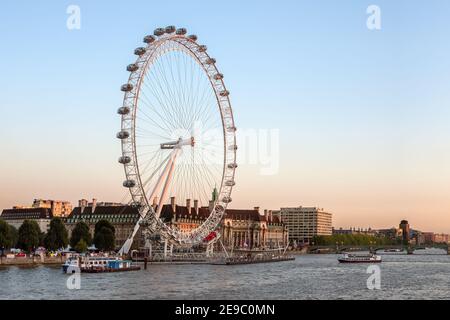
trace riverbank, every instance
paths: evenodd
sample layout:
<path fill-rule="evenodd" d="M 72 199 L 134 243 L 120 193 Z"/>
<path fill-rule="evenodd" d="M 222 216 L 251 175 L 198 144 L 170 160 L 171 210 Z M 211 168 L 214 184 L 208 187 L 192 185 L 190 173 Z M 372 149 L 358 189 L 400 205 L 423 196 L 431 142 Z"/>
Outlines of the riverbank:
<path fill-rule="evenodd" d="M 63 263 L 64 263 L 65 259 L 66 258 L 61 256 L 57 257 L 35 256 L 33 257 L 18 258 L 18 257 L 10 259 L 11 258 L 1 257 L 0 260 L 0 266 L 22 266 L 43 265 L 59 265 Z"/>

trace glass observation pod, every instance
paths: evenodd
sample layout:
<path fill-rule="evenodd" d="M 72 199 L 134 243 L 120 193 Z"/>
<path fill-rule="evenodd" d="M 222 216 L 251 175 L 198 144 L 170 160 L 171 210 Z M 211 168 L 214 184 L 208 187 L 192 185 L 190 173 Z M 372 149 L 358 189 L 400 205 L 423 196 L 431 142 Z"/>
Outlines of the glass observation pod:
<path fill-rule="evenodd" d="M 225 185 L 229 187 L 232 187 L 236 185 L 235 181 L 229 180 L 230 181 L 226 181 Z"/>
<path fill-rule="evenodd" d="M 224 97 L 228 97 L 230 94 L 230 92 L 226 90 L 225 90 L 221 92 L 220 91 L 220 96 Z"/>
<path fill-rule="evenodd" d="M 130 135 L 129 132 L 125 131 L 119 131 L 121 132 L 117 133 L 117 138 L 123 140 L 129 138 Z"/>
<path fill-rule="evenodd" d="M 129 114 L 130 110 L 130 108 L 128 107 L 122 107 L 118 109 L 117 113 L 120 115 L 125 115 Z"/>
<path fill-rule="evenodd" d="M 206 52 L 207 50 L 207 46 L 205 45 L 200 45 L 198 49 L 199 52 Z"/>
<path fill-rule="evenodd" d="M 165 32 L 169 34 L 174 33 L 176 31 L 176 27 L 174 26 L 168 26 L 165 28 Z"/>
<path fill-rule="evenodd" d="M 135 64 L 131 64 L 127 66 L 127 71 L 132 72 L 134 72 L 138 70 L 140 68 Z"/>
<path fill-rule="evenodd" d="M 185 35 L 187 32 L 188 31 L 184 28 L 180 28 L 176 30 L 176 34 L 179 35 Z"/>
<path fill-rule="evenodd" d="M 123 156 L 119 158 L 118 162 L 121 164 L 127 164 L 131 162 L 131 157 L 127 156 Z"/>
<path fill-rule="evenodd" d="M 222 201 L 225 203 L 227 203 L 227 204 L 232 202 L 232 198 L 230 197 L 224 197 Z"/>
<path fill-rule="evenodd" d="M 163 28 L 158 28 L 154 30 L 154 35 L 157 36 L 161 36 L 165 34 L 165 29 Z"/>
<path fill-rule="evenodd" d="M 206 61 L 206 64 L 211 65 L 216 63 L 216 59 L 212 58 L 208 58 Z"/>
<path fill-rule="evenodd" d="M 231 163 L 233 164 L 228 164 L 228 168 L 231 169 L 235 169 L 239 166 L 235 163 Z"/>
<path fill-rule="evenodd" d="M 188 38 L 193 41 L 194 41 L 194 42 L 198 40 L 198 37 L 195 35 L 189 35 Z"/>
<path fill-rule="evenodd" d="M 238 150 L 238 146 L 237 145 L 233 145 L 229 147 L 229 150 L 232 151 L 237 151 Z"/>
<path fill-rule="evenodd" d="M 142 56 L 144 53 L 145 55 L 146 49 L 142 47 L 138 47 L 140 48 L 135 49 L 134 53 L 135 55 Z"/>
<path fill-rule="evenodd" d="M 127 188 L 132 188 L 136 186 L 136 182 L 133 180 L 127 180 L 123 182 L 123 186 Z"/>
<path fill-rule="evenodd" d="M 128 83 L 126 84 L 125 84 L 121 87 L 121 91 L 126 92 L 128 92 L 132 90 L 133 89 L 133 85 L 132 85 Z"/>
<path fill-rule="evenodd" d="M 233 133 L 237 131 L 237 128 L 233 126 L 234 127 L 228 127 L 227 130 L 228 132 Z"/>
<path fill-rule="evenodd" d="M 147 44 L 149 44 L 153 43 L 156 39 L 153 35 L 148 35 L 144 37 L 143 42 Z"/>
<path fill-rule="evenodd" d="M 220 73 L 219 73 L 215 75 L 214 74 L 214 79 L 217 80 L 222 80 L 224 77 L 224 75 Z"/>

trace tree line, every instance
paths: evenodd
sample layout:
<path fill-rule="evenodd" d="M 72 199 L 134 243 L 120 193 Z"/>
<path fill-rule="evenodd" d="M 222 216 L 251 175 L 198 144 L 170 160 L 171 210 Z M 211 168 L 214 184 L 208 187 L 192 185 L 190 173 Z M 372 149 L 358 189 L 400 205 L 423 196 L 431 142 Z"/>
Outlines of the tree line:
<path fill-rule="evenodd" d="M 33 220 L 25 220 L 18 230 L 10 225 L 4 220 L 0 219 L 0 249 L 2 252 L 7 249 L 16 248 L 28 252 L 33 252 L 37 247 L 41 246 L 50 251 L 54 251 L 65 248 L 70 244 L 71 248 L 80 253 L 84 253 L 88 250 L 88 246 L 94 244 L 96 248 L 102 251 L 113 251 L 115 248 L 115 227 L 107 220 L 101 220 L 96 223 L 93 238 L 91 235 L 88 225 L 84 222 L 78 222 L 75 226 L 69 239 L 67 228 L 61 218 L 56 217 L 51 220 L 47 233 L 42 233 L 37 222 Z"/>
<path fill-rule="evenodd" d="M 335 234 L 337 235 L 325 236 L 317 236 L 313 237 L 312 242 L 314 245 L 318 245 L 329 246 L 338 244 L 339 245 L 393 245 L 398 244 L 398 239 L 391 239 L 384 237 L 378 237 L 369 235 L 361 234 Z"/>

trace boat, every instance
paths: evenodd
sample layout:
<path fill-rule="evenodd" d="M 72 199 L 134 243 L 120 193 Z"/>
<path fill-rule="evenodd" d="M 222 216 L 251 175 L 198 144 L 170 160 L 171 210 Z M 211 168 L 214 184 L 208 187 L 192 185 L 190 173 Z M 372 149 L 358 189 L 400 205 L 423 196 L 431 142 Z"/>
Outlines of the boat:
<path fill-rule="evenodd" d="M 341 263 L 381 263 L 382 261 L 381 257 L 374 254 L 347 254 L 347 253 L 342 257 L 337 260 Z"/>
<path fill-rule="evenodd" d="M 79 255 L 69 257 L 62 266 L 62 269 L 64 273 L 70 274 L 78 272 L 85 273 L 99 273 L 116 272 L 137 271 L 141 269 L 139 266 L 134 265 L 132 261 L 128 260 L 123 260 L 122 258 L 112 257 L 92 257 Z"/>

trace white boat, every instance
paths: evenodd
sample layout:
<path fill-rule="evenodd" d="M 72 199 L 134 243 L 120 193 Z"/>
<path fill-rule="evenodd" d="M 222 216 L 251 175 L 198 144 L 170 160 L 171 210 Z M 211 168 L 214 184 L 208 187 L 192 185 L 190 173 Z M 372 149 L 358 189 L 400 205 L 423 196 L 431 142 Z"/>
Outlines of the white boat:
<path fill-rule="evenodd" d="M 350 254 L 346 253 L 341 257 L 337 260 L 341 263 L 381 263 L 382 261 L 381 257 L 374 254 Z"/>
<path fill-rule="evenodd" d="M 77 272 L 94 273 L 109 272 L 132 271 L 140 270 L 140 267 L 133 265 L 131 261 L 116 257 L 95 257 L 83 256 L 79 255 L 77 256 L 73 256 L 68 258 L 62 266 L 63 272 L 71 274 Z"/>

